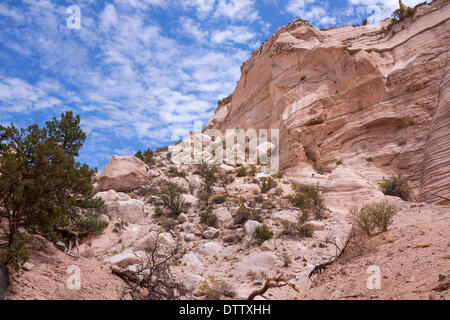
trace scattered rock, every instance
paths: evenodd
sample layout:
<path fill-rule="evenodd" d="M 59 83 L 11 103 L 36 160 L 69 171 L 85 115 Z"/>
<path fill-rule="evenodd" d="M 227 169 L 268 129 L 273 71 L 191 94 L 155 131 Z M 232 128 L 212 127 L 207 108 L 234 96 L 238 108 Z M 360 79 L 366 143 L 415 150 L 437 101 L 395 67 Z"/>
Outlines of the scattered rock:
<path fill-rule="evenodd" d="M 197 205 L 198 201 L 198 198 L 192 195 L 188 194 L 184 194 L 183 193 L 182 198 L 186 204 L 190 206 L 194 206 Z"/>
<path fill-rule="evenodd" d="M 260 226 L 261 224 L 259 222 L 250 220 L 246 222 L 244 226 L 245 233 L 251 236 L 255 236 L 254 235 L 256 231 L 256 228 Z"/>
<path fill-rule="evenodd" d="M 179 215 L 178 218 L 179 222 L 182 223 L 189 222 L 189 217 L 184 213 L 183 213 Z"/>
<path fill-rule="evenodd" d="M 296 223 L 300 214 L 300 211 L 296 210 L 283 210 L 281 211 L 280 211 L 273 213 L 271 218 L 274 222 L 281 223 L 284 221 L 287 221 L 292 223 Z"/>
<path fill-rule="evenodd" d="M 233 218 L 231 213 L 228 208 L 224 207 L 221 207 L 214 210 L 213 213 L 217 218 L 218 222 L 220 226 L 225 226 L 230 224 L 233 222 Z"/>
<path fill-rule="evenodd" d="M 215 228 L 211 227 L 207 229 L 202 233 L 203 238 L 208 239 L 213 239 L 218 237 L 219 235 L 219 230 Z"/>
<path fill-rule="evenodd" d="M 266 251 L 274 251 L 275 249 L 275 244 L 274 240 L 270 239 L 263 242 L 263 243 L 260 247 L 261 250 Z"/>
<path fill-rule="evenodd" d="M 324 223 L 320 221 L 313 221 L 315 220 L 305 223 L 308 225 L 315 231 L 317 231 L 324 230 L 325 228 L 325 223 Z"/>
<path fill-rule="evenodd" d="M 113 256 L 109 258 L 105 259 L 105 262 L 110 264 L 117 265 L 123 268 L 125 268 L 131 265 L 138 264 L 142 261 L 141 260 L 137 254 L 138 253 L 128 252 L 127 253 L 123 253 Z"/>
<path fill-rule="evenodd" d="M 59 241 L 54 244 L 57 249 L 62 252 L 65 252 L 66 248 L 66 246 L 64 242 L 60 241 Z"/>
<path fill-rule="evenodd" d="M 27 262 L 23 265 L 23 269 L 26 271 L 32 271 L 34 269 L 35 265 L 29 262 Z"/>
<path fill-rule="evenodd" d="M 201 177 L 197 175 L 189 175 L 191 176 L 187 176 L 186 178 L 189 184 L 189 188 L 190 187 L 194 189 L 200 189 L 203 183 L 203 181 Z"/>
<path fill-rule="evenodd" d="M 191 252 L 186 254 L 185 254 L 182 259 L 183 263 L 187 266 L 198 272 L 202 272 L 205 269 L 203 265 L 196 255 L 194 255 L 196 254 Z"/>
<path fill-rule="evenodd" d="M 204 256 L 212 256 L 219 255 L 224 250 L 223 246 L 218 243 L 214 242 L 209 242 L 204 244 L 198 249 L 198 253 Z"/>
<path fill-rule="evenodd" d="M 105 209 L 109 217 L 113 219 L 117 219 L 119 218 L 125 221 L 136 223 L 145 217 L 144 204 L 142 201 L 132 199 L 125 201 L 119 201 L 106 204 Z"/>

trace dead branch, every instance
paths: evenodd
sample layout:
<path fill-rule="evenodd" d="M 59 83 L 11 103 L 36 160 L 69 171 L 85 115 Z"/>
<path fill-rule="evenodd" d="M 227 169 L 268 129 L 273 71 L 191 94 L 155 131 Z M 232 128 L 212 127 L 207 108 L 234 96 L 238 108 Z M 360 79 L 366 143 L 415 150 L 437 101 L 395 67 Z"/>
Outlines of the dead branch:
<path fill-rule="evenodd" d="M 123 270 L 117 266 L 112 266 L 111 269 L 114 274 L 122 278 L 126 282 L 128 286 L 122 294 L 122 299 L 126 294 L 130 294 L 133 299 L 138 300 L 175 300 L 186 294 L 186 290 L 183 284 L 177 281 L 176 277 L 172 273 L 170 264 L 177 260 L 179 253 L 179 248 L 178 246 L 167 254 L 158 252 L 161 250 L 159 242 L 160 238 L 159 232 L 155 241 L 149 249 L 148 247 L 147 256 L 145 259 L 140 258 L 141 262 L 136 271 Z"/>
<path fill-rule="evenodd" d="M 255 291 L 251 293 L 247 300 L 253 300 L 258 296 L 263 296 L 269 289 L 274 288 L 282 288 L 286 286 L 288 286 L 295 290 L 297 292 L 299 292 L 295 285 L 289 282 L 289 280 L 283 278 L 283 276 L 281 276 L 277 278 L 270 277 L 272 278 L 267 279 L 267 280 L 263 288 Z"/>
<path fill-rule="evenodd" d="M 338 259 L 342 257 L 347 247 L 353 238 L 355 237 L 356 233 L 353 228 L 352 228 L 341 250 L 340 248 L 335 241 L 331 242 L 331 243 L 335 245 L 338 251 L 338 254 L 337 254 L 328 261 L 325 262 L 315 266 L 311 272 L 309 273 L 308 278 L 312 281 L 313 276 L 321 273 L 330 266 Z"/>

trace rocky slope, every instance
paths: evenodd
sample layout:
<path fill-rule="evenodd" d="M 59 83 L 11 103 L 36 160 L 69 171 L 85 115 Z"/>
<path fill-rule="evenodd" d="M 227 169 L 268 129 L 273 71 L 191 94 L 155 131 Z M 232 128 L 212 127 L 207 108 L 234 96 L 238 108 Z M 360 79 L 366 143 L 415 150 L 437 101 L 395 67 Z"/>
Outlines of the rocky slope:
<path fill-rule="evenodd" d="M 450 198 L 450 106 L 448 53 L 450 42 L 450 2 L 446 0 L 436 0 L 429 4 L 424 3 L 414 8 L 413 14 L 388 28 L 368 25 L 357 27 L 348 26 L 327 30 L 318 30 L 309 25 L 307 21 L 298 20 L 283 27 L 267 41 L 241 67 L 242 73 L 241 78 L 232 96 L 222 101 L 208 126 L 222 130 L 238 127 L 245 129 L 275 128 L 280 129 L 280 151 L 282 169 L 312 166 L 330 172 L 336 168 L 336 162 L 340 160 L 359 171 L 359 174 L 374 182 L 379 182 L 385 176 L 395 173 L 405 175 L 414 183 L 417 197 L 423 200 L 441 202 L 445 200 L 430 195 L 434 194 Z M 369 166 L 367 159 L 373 159 Z"/>
<path fill-rule="evenodd" d="M 172 152 L 177 146 L 159 150 L 147 164 L 134 157 L 114 157 L 97 176 L 97 197 L 104 199 L 105 207 L 91 214 L 99 220 L 109 222 L 109 226 L 101 235 L 90 238 L 81 245 L 79 259 L 63 253 L 43 239 L 35 239 L 31 261 L 21 278 L 14 276 L 6 299 L 119 299 L 126 284 L 111 271 L 143 276 L 138 272 L 158 238 L 162 256 L 169 254 L 177 245 L 182 255 L 171 267 L 177 280 L 185 284 L 189 291 L 181 298 L 198 299 L 246 299 L 253 290 L 260 289 L 268 277 L 282 277 L 294 284 L 298 292 L 288 287 L 268 291 L 261 299 L 399 299 L 403 298 L 444 299 L 449 295 L 450 209 L 443 199 L 429 196 L 434 194 L 450 198 L 450 118 L 448 61 L 450 1 L 437 0 L 417 6 L 412 15 L 384 30 L 376 26 L 344 27 L 327 30 L 317 30 L 301 19 L 279 29 L 242 67 L 242 76 L 233 95 L 223 100 L 207 127 L 224 131 L 229 128 L 280 129 L 281 173 L 272 176 L 274 187 L 264 190 L 261 183 L 269 176 L 261 172 L 261 165 L 239 167 L 222 164 L 215 173 L 207 173 L 211 169 L 176 162 Z M 324 273 L 308 277 L 315 267 L 333 258 L 345 242 L 352 227 L 348 208 L 385 200 L 400 209 L 388 231 L 366 238 L 360 238 Z M 312 233 L 299 236 L 294 226 L 305 213 L 287 198 L 296 194 L 298 184 L 320 187 L 324 201 L 321 215 L 306 217 L 303 223 Z M 384 195 L 377 185 L 384 177 L 399 173 L 407 176 L 415 188 L 416 197 L 412 203 Z M 381 267 L 381 289 L 371 290 L 366 287 L 367 269 L 371 264 Z M 67 288 L 67 267 L 77 265 L 81 271 L 82 285 L 80 291 Z M 169 196 L 185 204 L 175 209 L 162 201 Z M 266 226 L 273 236 L 258 237 L 257 227 Z M 184 142 L 196 141 L 200 136 L 193 135 Z M 174 195 L 167 189 L 170 185 L 177 187 Z"/>

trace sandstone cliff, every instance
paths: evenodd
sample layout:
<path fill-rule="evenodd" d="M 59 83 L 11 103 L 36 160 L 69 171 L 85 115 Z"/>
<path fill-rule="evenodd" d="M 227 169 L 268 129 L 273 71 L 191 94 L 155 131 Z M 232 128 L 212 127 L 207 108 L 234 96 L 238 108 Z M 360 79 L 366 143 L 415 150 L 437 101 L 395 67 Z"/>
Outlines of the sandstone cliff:
<path fill-rule="evenodd" d="M 437 0 L 416 6 L 410 16 L 387 28 L 369 25 L 357 27 L 347 26 L 326 30 L 317 30 L 302 19 L 283 27 L 268 40 L 241 67 L 242 75 L 233 94 L 219 103 L 219 107 L 207 127 L 222 130 L 239 127 L 245 129 L 280 128 L 280 143 L 281 169 L 292 169 L 310 167 L 330 172 L 336 168 L 336 162 L 340 160 L 374 183 L 391 174 L 403 174 L 411 181 L 420 200 L 433 201 L 443 201 L 432 194 L 450 198 L 450 106 L 448 53 L 450 41 L 450 2 L 446 0 Z"/>

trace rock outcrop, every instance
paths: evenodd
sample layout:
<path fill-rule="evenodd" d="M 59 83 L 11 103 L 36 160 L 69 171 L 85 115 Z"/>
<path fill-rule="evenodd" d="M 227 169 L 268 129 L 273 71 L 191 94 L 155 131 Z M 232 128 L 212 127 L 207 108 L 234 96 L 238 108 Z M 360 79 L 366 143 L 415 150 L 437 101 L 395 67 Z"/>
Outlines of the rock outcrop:
<path fill-rule="evenodd" d="M 97 175 L 98 191 L 103 191 L 114 190 L 118 192 L 125 192 L 132 191 L 147 183 L 148 179 L 147 175 L 148 169 L 144 162 L 137 158 L 132 156 L 113 156 L 101 172 Z"/>
<path fill-rule="evenodd" d="M 361 175 L 374 182 L 380 182 L 385 175 L 400 174 L 407 176 L 414 186 L 417 195 L 421 200 L 439 201 L 443 198 L 432 197 L 431 193 L 450 198 L 450 118 L 448 53 L 450 42 L 450 2 L 445 0 L 436 0 L 431 3 L 424 3 L 408 11 L 409 15 L 386 28 L 371 25 L 355 27 L 347 26 L 325 30 L 317 30 L 303 20 L 298 20 L 283 27 L 267 41 L 241 67 L 242 75 L 233 94 L 219 103 L 218 109 L 207 127 L 224 131 L 231 128 L 280 129 L 280 165 L 282 169 L 311 166 L 319 171 L 331 172 L 336 167 L 339 160 L 357 169 Z"/>

